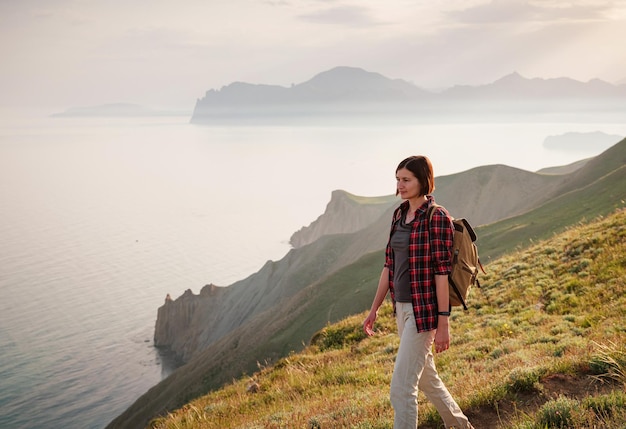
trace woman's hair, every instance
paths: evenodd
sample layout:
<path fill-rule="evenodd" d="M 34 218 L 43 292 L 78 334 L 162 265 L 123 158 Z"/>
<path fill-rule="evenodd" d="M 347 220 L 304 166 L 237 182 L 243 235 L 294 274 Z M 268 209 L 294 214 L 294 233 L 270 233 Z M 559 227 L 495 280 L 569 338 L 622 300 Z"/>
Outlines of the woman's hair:
<path fill-rule="evenodd" d="M 429 195 L 435 190 L 435 186 L 433 168 L 430 160 L 425 156 L 411 156 L 401 161 L 396 170 L 396 174 L 401 169 L 406 169 L 412 172 L 417 179 L 420 185 L 420 191 L 421 195 Z M 398 193 L 397 188 L 396 190 L 396 196 Z"/>

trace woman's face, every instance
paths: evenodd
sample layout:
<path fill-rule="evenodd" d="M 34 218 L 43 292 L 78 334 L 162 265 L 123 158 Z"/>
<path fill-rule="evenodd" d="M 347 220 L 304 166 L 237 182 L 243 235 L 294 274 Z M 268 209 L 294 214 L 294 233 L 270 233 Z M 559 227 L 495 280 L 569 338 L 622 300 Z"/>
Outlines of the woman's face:
<path fill-rule="evenodd" d="M 407 199 L 416 198 L 420 196 L 420 185 L 418 180 L 412 172 L 404 168 L 397 170 L 396 176 L 397 186 L 397 190 L 399 194 L 402 199 Z"/>

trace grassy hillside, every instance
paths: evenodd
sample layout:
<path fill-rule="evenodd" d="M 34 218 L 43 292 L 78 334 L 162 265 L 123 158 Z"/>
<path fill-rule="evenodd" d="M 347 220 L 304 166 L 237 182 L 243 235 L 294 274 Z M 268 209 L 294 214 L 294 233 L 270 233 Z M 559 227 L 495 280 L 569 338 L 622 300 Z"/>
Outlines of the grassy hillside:
<path fill-rule="evenodd" d="M 202 351 L 187 364 L 147 392 L 107 427 L 113 428 L 136 428 L 146 424 L 151 417 L 179 407 L 196 397 L 219 387 L 244 373 L 250 374 L 257 369 L 257 362 L 274 362 L 286 356 L 292 351 L 302 350 L 311 337 L 322 327 L 369 308 L 383 261 L 382 249 L 371 253 L 371 243 L 388 234 L 389 215 L 371 228 L 355 234 L 327 236 L 275 263 L 269 263 L 259 274 L 241 282 L 241 286 L 254 287 L 253 282 L 264 275 L 271 280 L 272 289 L 254 288 L 256 295 L 245 294 L 241 300 L 259 312 L 246 314 L 251 318 Z M 525 248 L 538 240 L 548 238 L 574 224 L 607 214 L 625 205 L 626 197 L 626 139 L 566 179 L 567 184 L 572 190 L 547 198 L 548 202 L 525 214 L 500 221 L 478 229 L 480 255 L 491 273 L 491 262 L 505 253 Z M 493 198 L 487 208 L 491 209 L 499 204 L 497 198 Z M 531 198 L 544 188 L 539 187 L 526 197 Z M 207 330 L 216 330 L 216 325 L 206 324 Z M 366 256 L 356 259 L 357 249 Z M 460 208 L 455 214 L 466 214 Z M 208 318 L 213 313 L 205 310 Z M 345 258 L 351 259 L 348 266 Z"/>
<path fill-rule="evenodd" d="M 470 310 L 455 310 L 451 320 L 453 340 L 450 350 L 436 357 L 441 376 L 475 425 L 480 428 L 625 428 L 626 413 L 626 211 L 620 209 L 612 215 L 579 225 L 521 251 L 508 254 L 490 264 L 483 288 L 472 292 Z M 329 325 L 314 336 L 310 346 L 252 374 L 195 400 L 165 417 L 152 420 L 150 427 L 163 429 L 184 428 L 392 428 L 393 416 L 388 398 L 389 384 L 398 341 L 389 303 L 382 308 L 375 338 L 365 338 L 361 328 L 365 313 Z M 432 407 L 420 396 L 420 428 L 437 428 L 443 425 Z"/>
<path fill-rule="evenodd" d="M 588 184 L 553 199 L 539 208 L 522 215 L 513 217 L 481 228 L 477 228 L 478 242 L 481 258 L 486 262 L 518 246 L 525 246 L 534 240 L 549 238 L 552 234 L 562 231 L 570 225 L 585 219 L 591 219 L 599 215 L 605 215 L 617 209 L 626 205 L 626 163 L 619 168 L 608 174 Z"/>

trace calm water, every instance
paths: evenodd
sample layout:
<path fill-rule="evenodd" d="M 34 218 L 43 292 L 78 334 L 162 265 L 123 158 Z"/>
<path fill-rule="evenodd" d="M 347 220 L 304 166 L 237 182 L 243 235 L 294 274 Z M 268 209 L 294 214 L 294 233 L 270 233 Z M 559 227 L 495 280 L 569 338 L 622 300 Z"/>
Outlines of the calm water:
<path fill-rule="evenodd" d="M 626 125 L 606 123 L 360 125 L 332 126 L 202 127 L 189 125 L 187 117 L 117 119 L 54 119 L 31 113 L 3 112 L 0 122 L 0 293 L 0 427 L 102 428 L 169 371 L 151 344 L 156 312 L 168 292 L 175 298 L 190 288 L 196 293 L 208 282 L 226 286 L 257 271 L 268 259 L 279 260 L 288 250 L 289 235 L 322 214 L 333 190 L 342 189 L 360 195 L 374 196 L 394 193 L 394 168 L 407 154 L 429 154 L 439 176 L 482 165 L 501 163 L 533 171 L 547 166 L 562 165 L 600 153 L 605 147 L 573 152 L 550 151 L 542 147 L 544 137 L 571 131 L 598 131 L 626 136 Z"/>

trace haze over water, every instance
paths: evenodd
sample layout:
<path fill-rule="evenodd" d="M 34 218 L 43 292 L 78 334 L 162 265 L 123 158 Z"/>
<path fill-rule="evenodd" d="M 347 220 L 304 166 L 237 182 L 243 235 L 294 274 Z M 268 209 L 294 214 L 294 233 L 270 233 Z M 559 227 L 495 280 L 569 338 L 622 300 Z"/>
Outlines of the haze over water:
<path fill-rule="evenodd" d="M 226 286 L 257 271 L 268 260 L 278 260 L 286 254 L 290 235 L 322 214 L 333 190 L 340 189 L 363 196 L 389 195 L 395 191 L 394 169 L 399 161 L 410 154 L 426 154 L 432 159 L 437 177 L 479 166 L 500 163 L 531 171 L 568 163 L 599 154 L 605 147 L 590 146 L 586 150 L 558 151 L 543 148 L 544 137 L 575 131 L 626 135 L 626 125 L 617 123 L 524 123 L 352 124 L 327 126 L 192 126 L 188 117 L 101 119 L 53 118 L 9 111 L 0 118 L 0 302 L 0 372 L 3 382 L 0 392 L 0 427 L 63 427 L 102 428 L 169 371 L 151 344 L 157 309 L 169 292 L 174 299 L 190 288 L 196 293 L 207 283 Z"/>

